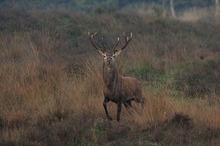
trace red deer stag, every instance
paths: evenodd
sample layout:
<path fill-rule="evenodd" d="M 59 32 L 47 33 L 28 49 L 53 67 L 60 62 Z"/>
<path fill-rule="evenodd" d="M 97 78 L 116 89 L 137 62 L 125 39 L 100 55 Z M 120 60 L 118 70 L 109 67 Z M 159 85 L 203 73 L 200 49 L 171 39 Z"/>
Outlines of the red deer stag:
<path fill-rule="evenodd" d="M 134 101 L 142 104 L 142 108 L 144 103 L 144 99 L 142 95 L 141 83 L 136 79 L 131 77 L 125 77 L 120 74 L 119 73 L 116 67 L 115 60 L 116 57 L 120 54 L 123 49 L 125 49 L 128 44 L 131 40 L 132 36 L 132 32 L 130 36 L 131 37 L 125 37 L 125 44 L 121 47 L 118 49 L 116 49 L 120 41 L 119 37 L 112 51 L 110 52 L 109 52 L 104 49 L 104 51 L 96 42 L 95 44 L 94 38 L 97 34 L 97 32 L 92 34 L 89 37 L 91 42 L 93 46 L 103 58 L 103 79 L 105 84 L 103 94 L 104 92 L 104 100 L 103 104 L 107 118 L 112 121 L 112 117 L 109 114 L 107 108 L 107 104 L 110 100 L 111 101 L 117 104 L 117 121 L 121 120 L 120 119 L 120 116 L 122 104 L 123 103 L 126 108 L 131 106 L 131 101 L 135 100 Z"/>

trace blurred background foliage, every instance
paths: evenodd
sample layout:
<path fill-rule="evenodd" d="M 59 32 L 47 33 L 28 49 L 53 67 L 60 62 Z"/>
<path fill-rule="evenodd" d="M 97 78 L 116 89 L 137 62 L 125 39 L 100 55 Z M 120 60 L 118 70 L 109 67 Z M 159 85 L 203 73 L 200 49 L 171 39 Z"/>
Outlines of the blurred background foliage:
<path fill-rule="evenodd" d="M 100 0 L 0 0 L 0 6 L 3 7 L 21 7 L 25 9 L 37 8 L 44 9 L 61 7 L 69 9 L 76 11 L 88 11 L 93 10 L 99 8 L 101 8 L 106 9 L 104 8 L 113 9 L 120 9 L 131 6 L 132 5 L 146 4 L 163 5 L 163 3 L 169 5 L 170 1 L 171 0 L 104 0 L 106 1 Z M 213 5 L 214 1 L 215 0 L 174 0 L 174 6 L 179 10 L 186 8 L 193 7 L 209 7 Z"/>

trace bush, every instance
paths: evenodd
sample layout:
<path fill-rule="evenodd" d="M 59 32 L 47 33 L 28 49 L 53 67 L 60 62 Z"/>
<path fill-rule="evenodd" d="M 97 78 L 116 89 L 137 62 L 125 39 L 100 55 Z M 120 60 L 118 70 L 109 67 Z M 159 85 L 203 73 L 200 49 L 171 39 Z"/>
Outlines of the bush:
<path fill-rule="evenodd" d="M 220 93 L 220 82 L 219 84 L 220 78 L 220 61 L 219 59 L 217 60 L 197 61 L 192 63 L 188 63 L 183 66 L 174 76 L 175 84 L 176 89 L 182 91 L 185 95 L 189 96 L 202 95 L 207 95 L 213 93 Z"/>
<path fill-rule="evenodd" d="M 160 75 L 161 74 L 157 72 L 159 71 L 157 71 L 150 66 L 146 65 L 141 65 L 143 66 L 136 66 L 127 71 L 127 75 L 128 74 L 132 76 L 134 76 L 142 80 L 148 81 L 152 81 L 158 79 Z"/>

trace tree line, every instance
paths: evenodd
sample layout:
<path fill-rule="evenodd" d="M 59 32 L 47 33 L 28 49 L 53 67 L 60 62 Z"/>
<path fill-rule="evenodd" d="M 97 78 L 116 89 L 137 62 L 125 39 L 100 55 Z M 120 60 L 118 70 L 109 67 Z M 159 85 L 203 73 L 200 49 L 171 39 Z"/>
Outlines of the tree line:
<path fill-rule="evenodd" d="M 44 9 L 62 7 L 73 10 L 78 11 L 90 11 L 98 8 L 109 9 L 120 9 L 126 7 L 130 5 L 143 4 L 154 4 L 159 6 L 163 9 L 164 15 L 168 12 L 174 17 L 175 17 L 177 11 L 192 7 L 215 7 L 215 14 L 219 16 L 219 0 L 104 0 L 106 1 L 100 0 L 0 0 L 0 8 L 14 7 L 17 8 L 35 8 Z"/>

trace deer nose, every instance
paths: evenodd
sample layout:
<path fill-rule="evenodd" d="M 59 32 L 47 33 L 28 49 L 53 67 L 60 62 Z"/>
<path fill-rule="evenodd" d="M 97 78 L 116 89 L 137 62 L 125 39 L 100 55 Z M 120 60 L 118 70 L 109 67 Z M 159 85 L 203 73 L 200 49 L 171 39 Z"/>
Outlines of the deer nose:
<path fill-rule="evenodd" d="M 108 56 L 108 60 L 114 60 L 114 56 L 110 56 L 109 58 Z"/>
<path fill-rule="evenodd" d="M 107 60 L 107 64 L 110 65 L 111 64 L 111 60 Z"/>

